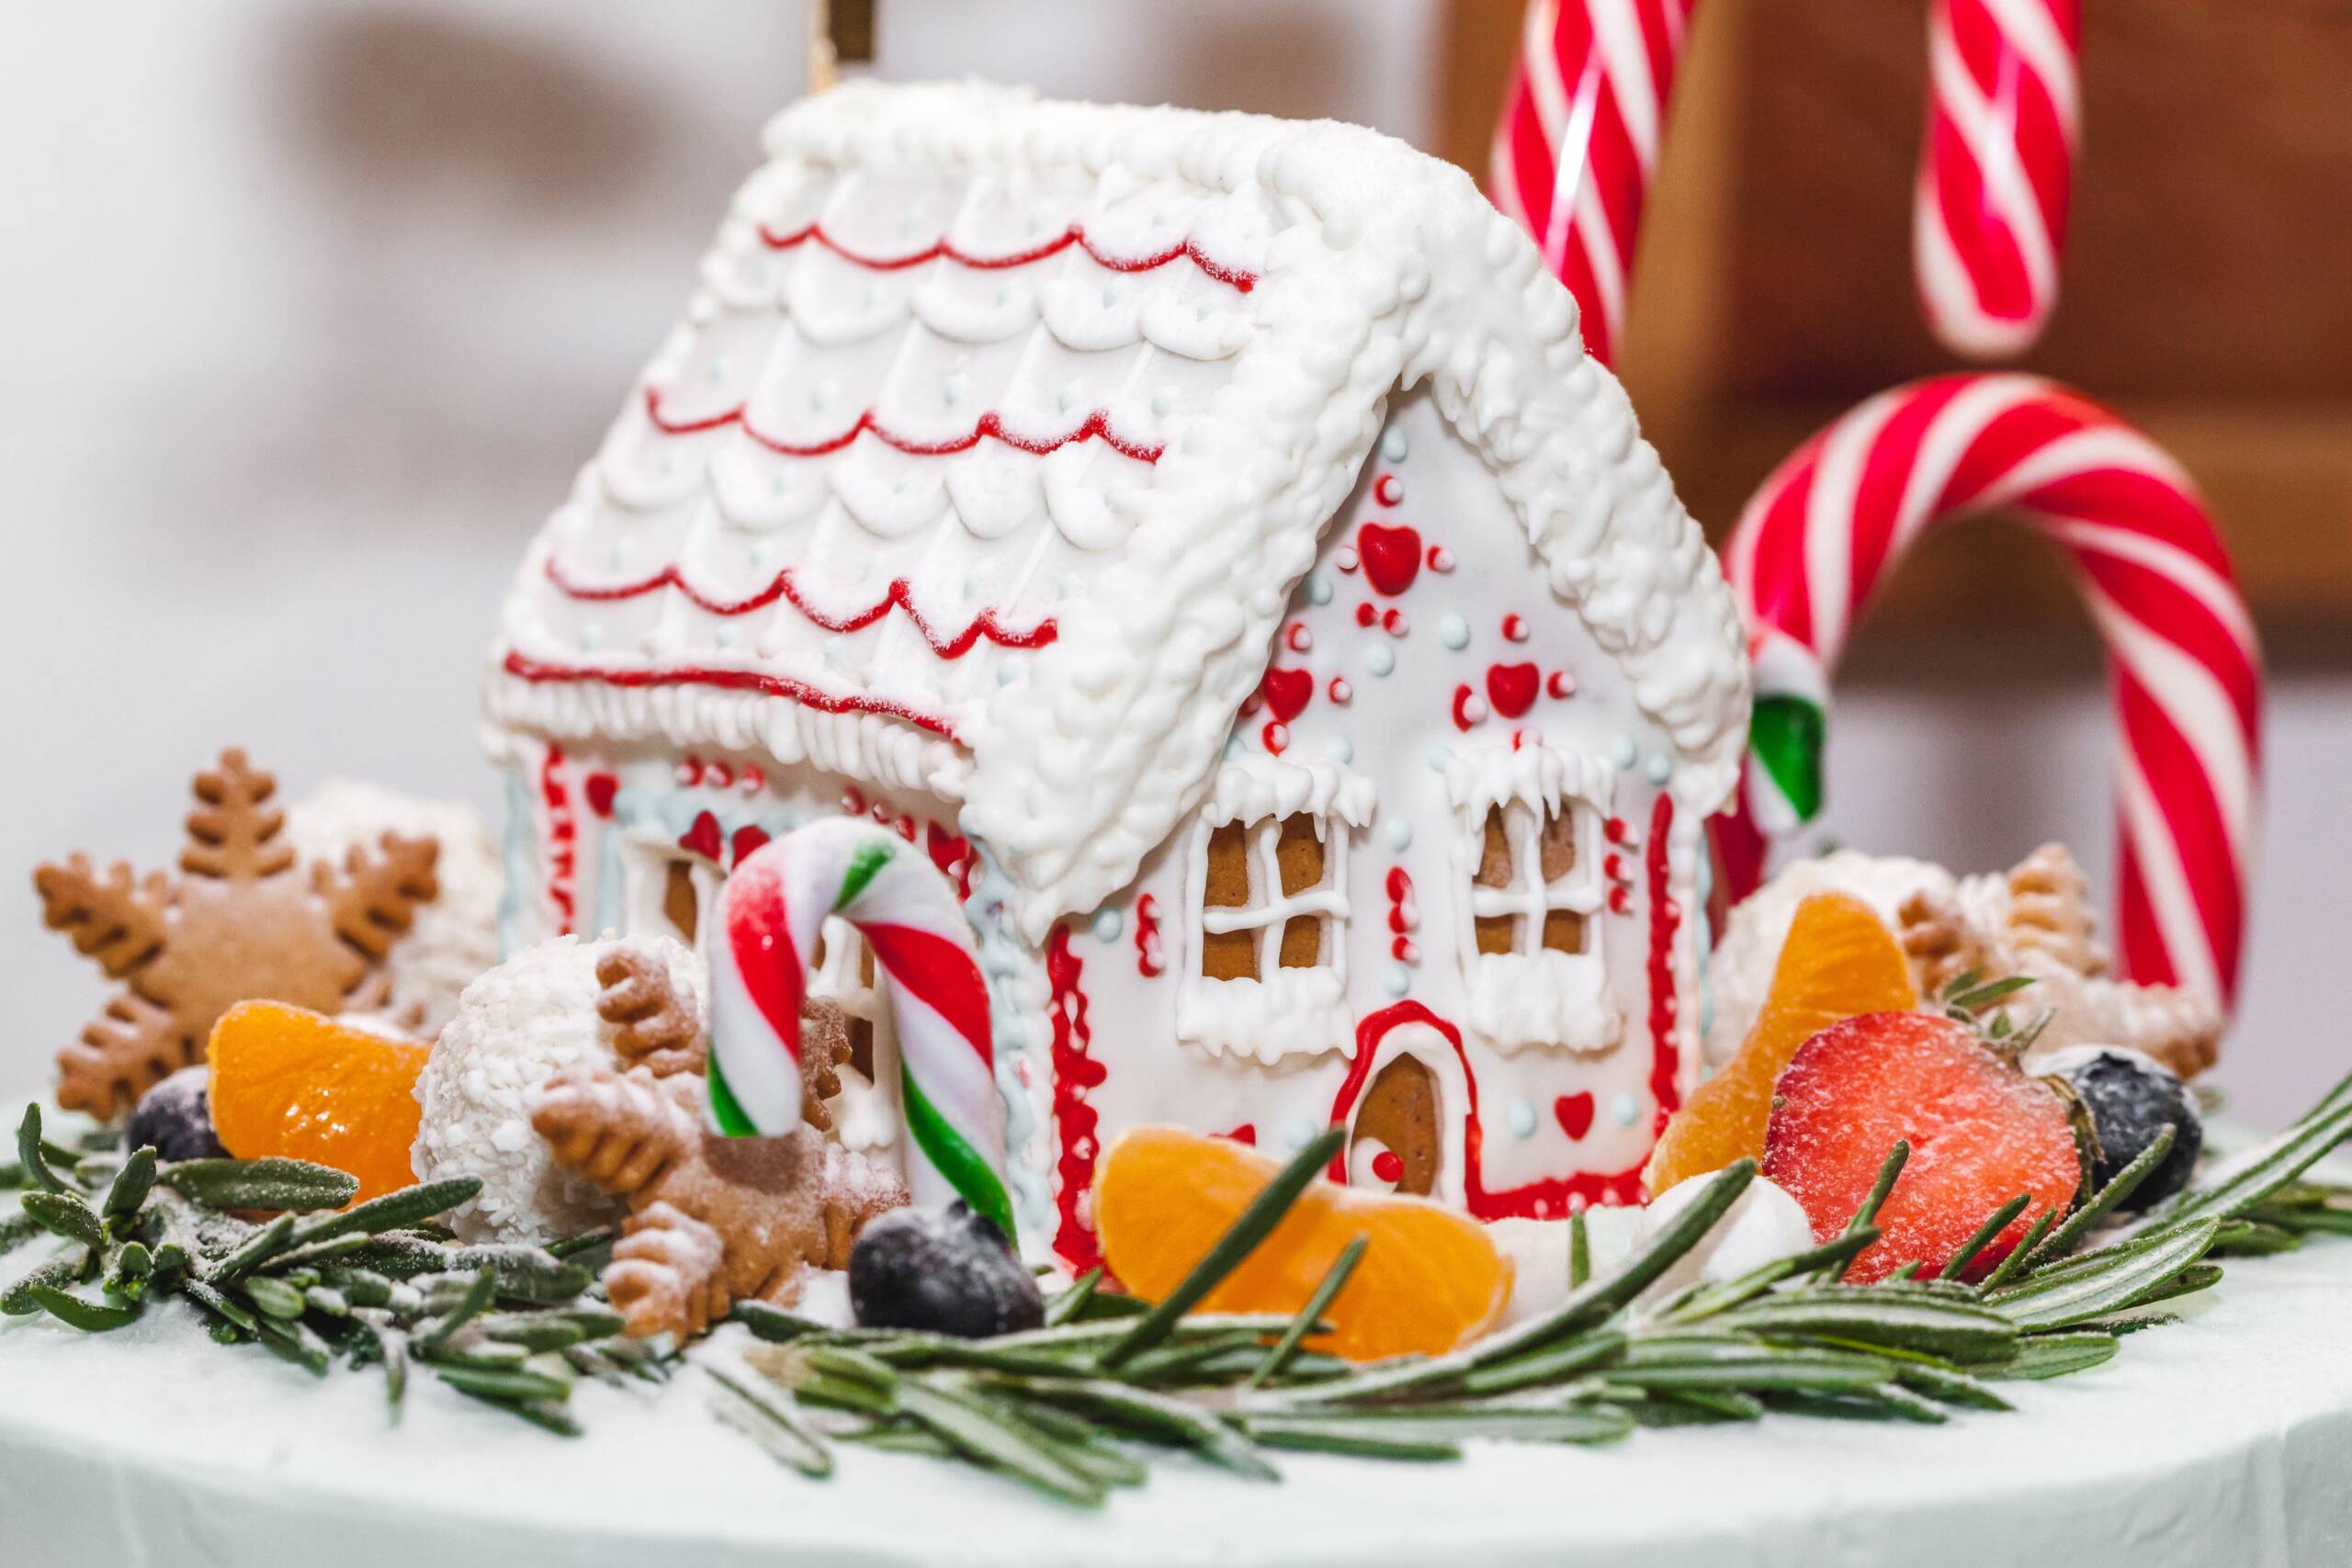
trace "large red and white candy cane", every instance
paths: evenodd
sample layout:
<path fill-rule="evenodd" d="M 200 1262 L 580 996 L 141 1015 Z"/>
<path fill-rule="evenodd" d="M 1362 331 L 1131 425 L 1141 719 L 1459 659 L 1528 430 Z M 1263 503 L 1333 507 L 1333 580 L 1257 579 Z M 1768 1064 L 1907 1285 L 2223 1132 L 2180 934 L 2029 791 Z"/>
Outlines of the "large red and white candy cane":
<path fill-rule="evenodd" d="M 1602 364 L 1611 364 L 1622 336 L 1643 202 L 1658 159 L 1675 68 L 1696 0 L 1534 0 L 1526 13 L 1521 51 L 1491 152 L 1488 195 L 1535 236 L 1549 268 L 1579 301 L 1584 345 Z"/>
<path fill-rule="evenodd" d="M 843 818 L 815 822 L 771 840 L 738 864 L 722 891 L 713 951 L 709 1091 L 713 1124 L 729 1136 L 776 1135 L 799 1126 L 805 1104 L 799 1065 L 800 1017 L 808 975 L 825 919 L 838 916 L 862 933 L 885 977 L 898 1047 L 904 1117 L 912 1145 L 908 1176 L 916 1201 L 933 1204 L 959 1198 L 1014 1236 L 1014 1221 L 1004 1186 L 1004 1115 L 994 1087 L 988 995 L 969 931 L 950 884 L 922 852 L 876 824 Z"/>
<path fill-rule="evenodd" d="M 1925 316 L 1941 343 L 1964 357 L 1990 358 L 2020 353 L 2037 338 L 2055 305 L 2078 127 L 2080 0 L 1931 0 L 1929 47 L 1930 99 L 1913 208 L 1915 271 Z"/>
<path fill-rule="evenodd" d="M 1749 625 L 1758 700 L 1742 797 L 1717 833 L 1735 897 L 1749 890 L 1760 872 L 1761 844 L 1817 811 L 1826 683 L 1852 626 L 1908 547 L 1928 531 L 1973 513 L 1998 509 L 2020 516 L 2064 547 L 2104 639 L 2118 714 L 2119 943 L 2125 972 L 2137 980 L 2187 985 L 2226 1007 L 2233 992 L 2242 948 L 2258 796 L 2259 649 L 2223 546 L 2189 480 L 2165 454 L 2115 416 L 2069 390 L 2036 378 L 1967 373 L 1918 382 L 1871 399 L 1811 439 L 1772 475 L 1741 515 L 1724 563 Z"/>

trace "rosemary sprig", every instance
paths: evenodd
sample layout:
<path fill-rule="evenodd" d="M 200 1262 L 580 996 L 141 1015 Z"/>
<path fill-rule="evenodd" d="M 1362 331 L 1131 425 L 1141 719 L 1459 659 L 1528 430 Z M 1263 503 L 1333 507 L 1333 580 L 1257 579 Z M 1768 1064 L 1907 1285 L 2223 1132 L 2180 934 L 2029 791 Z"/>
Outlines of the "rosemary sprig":
<path fill-rule="evenodd" d="M 42 1312 L 81 1333 L 110 1333 L 140 1318 L 155 1300 L 186 1300 L 224 1345 L 254 1344 L 323 1377 L 337 1364 L 382 1367 L 389 1407 L 397 1416 L 412 1360 L 427 1365 L 443 1382 L 554 1432 L 577 1431 L 566 1404 L 581 1356 L 597 1374 L 657 1376 L 674 1351 L 619 1341 L 620 1315 L 582 1296 L 594 1281 L 586 1269 L 537 1247 L 453 1247 L 431 1224 L 480 1190 L 472 1179 L 426 1183 L 345 1209 L 358 1184 L 346 1173 L 299 1161 L 212 1159 L 163 1164 L 144 1147 L 117 1160 L 107 1139 L 76 1139 L 80 1154 L 46 1140 L 38 1104 L 18 1123 L 16 1148 L 26 1190 L 20 1215 L 0 1221 L 0 1253 L 48 1232 L 66 1244 L 0 1295 L 0 1309 L 17 1316 Z M 258 1224 L 235 1211 L 274 1211 Z M 442 1301 L 444 1280 L 456 1286 L 458 1301 Z"/>
<path fill-rule="evenodd" d="M 1578 1443 L 1618 1440 L 1639 1426 L 1754 1420 L 1770 1411 L 1826 1418 L 1933 1425 L 1959 1411 L 2007 1411 L 1999 1382 L 2070 1376 L 2113 1358 L 2123 1336 L 2166 1320 L 2146 1308 L 2211 1285 L 2221 1272 L 2208 1256 L 2225 1235 L 2251 1247 L 2290 1245 L 2304 1234 L 2352 1229 L 2352 1196 L 2299 1179 L 2312 1161 L 2352 1133 L 2352 1085 L 2286 1133 L 2140 1226 L 2094 1251 L 2076 1251 L 2165 1151 L 2155 1148 L 2064 1223 L 2048 1208 L 1980 1285 L 1962 1278 L 2029 1208 L 2022 1197 L 1996 1210 L 1936 1280 L 1908 1269 L 1872 1286 L 1839 1282 L 1846 1265 L 1877 1239 L 1876 1217 L 1909 1152 L 1898 1144 L 1845 1232 L 1826 1245 L 1653 1304 L 1645 1293 L 1719 1225 L 1755 1172 L 1747 1161 L 1720 1172 L 1674 1221 L 1611 1271 L 1594 1274 L 1580 1223 L 1570 1221 L 1570 1295 L 1554 1311 L 1442 1356 L 1407 1356 L 1346 1370 L 1303 1348 L 1363 1254 L 1351 1245 L 1294 1315 L 1185 1314 L 1271 1235 L 1337 1145 L 1329 1136 L 1286 1167 L 1166 1302 L 1135 1303 L 1091 1273 L 1048 1303 L 1047 1327 L 976 1343 L 882 1330 L 835 1330 L 765 1307 L 737 1308 L 755 1336 L 778 1343 L 754 1359 L 800 1405 L 825 1410 L 836 1439 L 867 1450 L 965 1460 L 1068 1502 L 1090 1506 L 1136 1473 L 1129 1449 L 1178 1448 L 1250 1475 L 1272 1474 L 1267 1454 L 1303 1450 L 1418 1463 L 1453 1459 L 1467 1438 Z M 2016 989 L 1987 990 L 1977 978 L 1957 987 L 1954 998 L 1982 1008 Z"/>

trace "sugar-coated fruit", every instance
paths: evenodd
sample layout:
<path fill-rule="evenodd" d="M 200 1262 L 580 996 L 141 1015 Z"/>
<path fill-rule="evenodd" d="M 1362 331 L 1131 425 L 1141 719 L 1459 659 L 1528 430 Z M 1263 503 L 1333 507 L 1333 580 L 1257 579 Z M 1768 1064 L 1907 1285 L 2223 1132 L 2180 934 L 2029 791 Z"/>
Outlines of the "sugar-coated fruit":
<path fill-rule="evenodd" d="M 213 1124 L 231 1153 L 240 1159 L 282 1156 L 307 1160 L 347 1172 L 360 1182 L 356 1200 L 363 1201 L 414 1183 L 411 1156 L 421 1116 L 414 1086 L 431 1051 L 425 1044 L 394 1038 L 286 1004 L 247 1000 L 229 1009 L 213 1029 L 209 1050 Z"/>
<path fill-rule="evenodd" d="M 1917 1012 L 1883 1012 L 1849 1019 L 1819 1032 L 1797 1052 L 1780 1079 L 1767 1134 L 1763 1173 L 1798 1199 L 1819 1242 L 1836 1237 L 1865 1199 L 1893 1145 L 1907 1141 L 1910 1157 L 1875 1218 L 1883 1238 L 1856 1258 L 1847 1278 L 1872 1282 L 1916 1260 L 1932 1277 L 1956 1257 L 1992 1213 L 2020 1193 L 2029 1194 L 2029 1207 L 1977 1255 L 1968 1272 L 1979 1278 L 2009 1254 L 2044 1210 L 2069 1207 L 2079 1185 L 2080 1165 L 2069 1107 L 2059 1091 L 1987 1046 L 1969 1026 L 1950 1018 Z"/>
<path fill-rule="evenodd" d="M 1042 1326 L 1045 1304 L 1035 1275 L 1014 1254 L 1001 1227 L 958 1201 L 941 1212 L 901 1208 L 876 1218 L 863 1230 L 853 1247 L 848 1269 L 851 1302 L 857 1322 L 865 1326 L 922 1330 L 976 1339 Z"/>
<path fill-rule="evenodd" d="M 161 1160 L 174 1161 L 226 1156 L 227 1151 L 215 1134 L 209 1111 L 209 1068 L 200 1064 L 169 1075 L 141 1098 L 130 1119 L 127 1134 L 128 1148 L 153 1147 Z"/>
<path fill-rule="evenodd" d="M 2188 1187 L 2202 1147 L 2201 1119 L 2192 1095 L 2179 1077 L 2146 1054 L 2121 1046 L 2079 1045 L 2054 1053 L 2036 1064 L 2043 1074 L 2065 1083 L 2089 1115 L 2096 1142 L 2093 1162 L 2093 1190 L 2102 1189 L 2152 1145 L 2165 1124 L 2175 1127 L 2175 1139 L 2169 1154 L 2119 1206 L 2126 1212 L 2147 1209 Z"/>

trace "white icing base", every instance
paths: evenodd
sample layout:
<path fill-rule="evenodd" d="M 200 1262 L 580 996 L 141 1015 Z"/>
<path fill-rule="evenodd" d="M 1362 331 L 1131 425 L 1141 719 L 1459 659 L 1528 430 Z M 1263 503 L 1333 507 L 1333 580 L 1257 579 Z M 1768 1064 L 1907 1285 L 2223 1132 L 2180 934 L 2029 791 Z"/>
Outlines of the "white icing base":
<path fill-rule="evenodd" d="M 588 1436 L 569 1441 L 540 1434 L 417 1376 L 400 1424 L 388 1423 L 379 1375 L 339 1371 L 322 1382 L 257 1349 L 215 1347 L 176 1305 L 115 1334 L 85 1337 L 48 1319 L 0 1319 L 0 1562 L 51 1568 L 280 1563 L 295 1547 L 336 1568 L 493 1568 L 560 1562 L 568 1568 L 641 1568 L 649 1560 L 727 1568 L 854 1561 L 869 1568 L 952 1561 L 967 1568 L 1187 1562 L 1238 1568 L 1578 1562 L 1595 1568 L 1736 1568 L 1803 1562 L 1970 1568 L 1998 1562 L 2063 1562 L 2070 1568 L 2198 1568 L 2342 1562 L 2352 1536 L 2352 1339 L 2328 1308 L 2352 1292 L 2352 1245 L 2319 1241 L 2299 1254 L 2230 1263 L 2227 1280 L 2188 1323 L 2134 1337 L 2108 1367 L 2057 1382 L 2002 1384 L 2018 1414 L 1960 1414 L 1939 1429 L 1770 1417 L 1762 1426 L 1645 1431 L 1609 1449 L 1474 1443 L 1464 1463 L 1421 1466 L 1283 1455 L 1283 1484 L 1254 1484 L 1169 1455 L 1148 1485 L 1093 1513 L 1060 1508 L 1005 1482 L 929 1460 L 844 1450 L 831 1482 L 804 1481 L 710 1416 L 701 1372 L 640 1392 L 584 1382 L 573 1398 Z M 33 1247 L 0 1262 L 0 1280 L 14 1279 L 40 1255 Z M 702 1356 L 741 1349 L 729 1329 Z"/>

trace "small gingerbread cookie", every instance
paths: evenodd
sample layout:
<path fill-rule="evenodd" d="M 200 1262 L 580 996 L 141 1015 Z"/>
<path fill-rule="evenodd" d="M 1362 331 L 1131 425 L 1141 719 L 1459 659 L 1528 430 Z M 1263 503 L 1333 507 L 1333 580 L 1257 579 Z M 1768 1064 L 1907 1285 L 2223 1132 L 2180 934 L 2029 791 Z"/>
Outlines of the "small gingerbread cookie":
<path fill-rule="evenodd" d="M 598 971 L 606 987 L 599 1012 L 636 1033 L 637 1045 L 619 1048 L 636 1066 L 589 1065 L 568 1069 L 544 1086 L 532 1122 L 558 1162 L 628 1204 L 629 1212 L 604 1282 L 632 1335 L 698 1336 L 743 1298 L 787 1304 L 797 1298 L 807 1268 L 843 1269 L 855 1234 L 875 1215 L 906 1204 L 907 1191 L 896 1175 L 822 1138 L 814 1124 L 775 1138 L 726 1138 L 708 1127 L 701 1111 L 703 1042 L 697 1026 L 691 1051 L 678 1042 L 677 1021 L 694 1020 L 693 1007 L 667 997 L 668 979 L 649 966 L 608 960 Z M 847 1038 L 836 1008 L 827 1016 L 819 1003 L 818 1017 L 804 1020 L 803 1069 L 809 1080 L 808 1103 L 818 1105 Z"/>
<path fill-rule="evenodd" d="M 373 848 L 355 847 L 342 862 L 304 863 L 284 833 L 285 815 L 271 805 L 276 781 L 234 749 L 223 752 L 217 770 L 198 774 L 177 878 L 158 872 L 140 879 L 122 863 L 101 874 L 81 853 L 39 868 L 34 879 L 46 921 L 126 987 L 59 1057 L 58 1103 L 107 1119 L 120 1113 L 170 1073 L 202 1060 L 206 1041 L 220 1016 L 238 1001 L 266 998 L 328 1013 L 372 1005 L 385 959 L 419 908 L 436 895 L 435 840 L 386 834 Z"/>

